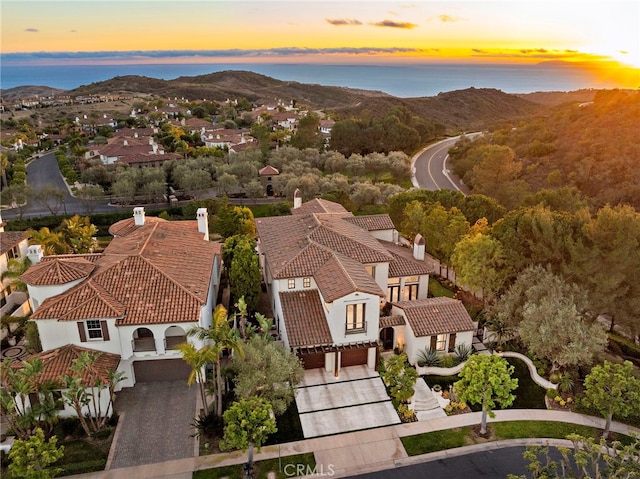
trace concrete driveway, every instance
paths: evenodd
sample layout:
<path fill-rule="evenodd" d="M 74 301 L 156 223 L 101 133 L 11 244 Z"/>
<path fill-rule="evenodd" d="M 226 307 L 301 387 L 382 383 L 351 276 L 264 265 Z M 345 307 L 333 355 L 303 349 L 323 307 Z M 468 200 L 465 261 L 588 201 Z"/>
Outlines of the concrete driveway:
<path fill-rule="evenodd" d="M 342 369 L 338 378 L 322 369 L 307 370 L 303 379 L 296 391 L 296 400 L 304 436 L 308 438 L 391 425 L 401 423 L 382 382 L 377 372 L 369 369 L 365 366 L 354 366 Z"/>
<path fill-rule="evenodd" d="M 192 437 L 194 430 L 191 425 L 196 415 L 197 399 L 197 385 L 188 387 L 185 381 L 139 382 L 132 388 L 126 388 L 117 393 L 115 408 L 120 417 L 107 464 L 107 469 L 113 469 L 167 461 L 192 457 L 195 455 L 196 439 Z"/>

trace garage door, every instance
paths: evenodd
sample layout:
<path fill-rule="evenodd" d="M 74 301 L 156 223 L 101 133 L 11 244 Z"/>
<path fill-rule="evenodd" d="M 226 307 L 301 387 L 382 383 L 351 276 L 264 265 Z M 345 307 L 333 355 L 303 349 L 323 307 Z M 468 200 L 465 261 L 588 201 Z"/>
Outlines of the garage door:
<path fill-rule="evenodd" d="M 303 364 L 304 369 L 308 369 L 323 368 L 325 367 L 325 353 L 311 353 L 309 354 L 304 354 L 298 355 Z"/>
<path fill-rule="evenodd" d="M 369 348 L 359 348 L 361 349 L 345 350 L 341 351 L 341 366 L 343 367 L 367 364 Z"/>
<path fill-rule="evenodd" d="M 172 359 L 169 360 L 136 361 L 133 365 L 136 382 L 147 382 L 187 380 L 191 370 L 190 366 L 182 359 Z"/>

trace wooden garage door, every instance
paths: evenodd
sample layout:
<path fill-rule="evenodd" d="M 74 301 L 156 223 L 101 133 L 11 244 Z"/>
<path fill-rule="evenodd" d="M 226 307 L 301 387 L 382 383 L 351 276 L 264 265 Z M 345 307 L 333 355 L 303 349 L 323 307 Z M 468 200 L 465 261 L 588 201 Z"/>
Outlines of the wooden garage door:
<path fill-rule="evenodd" d="M 308 369 L 323 368 L 325 367 L 325 353 L 310 353 L 308 354 L 304 354 L 298 355 L 303 364 L 304 369 Z"/>
<path fill-rule="evenodd" d="M 190 366 L 182 359 L 172 359 L 169 360 L 136 361 L 133 365 L 136 382 L 147 382 L 187 380 L 191 370 Z"/>
<path fill-rule="evenodd" d="M 359 348 L 361 349 L 343 350 L 341 353 L 341 366 L 343 367 L 367 364 L 368 358 L 368 348 Z"/>

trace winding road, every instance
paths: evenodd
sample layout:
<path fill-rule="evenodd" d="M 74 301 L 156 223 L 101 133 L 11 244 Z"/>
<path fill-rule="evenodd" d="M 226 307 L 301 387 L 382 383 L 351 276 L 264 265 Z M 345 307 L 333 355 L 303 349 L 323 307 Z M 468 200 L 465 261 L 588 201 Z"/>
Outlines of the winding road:
<path fill-rule="evenodd" d="M 469 193 L 467 187 L 454 174 L 449 171 L 447 163 L 449 150 L 462 136 L 455 136 L 426 147 L 413 156 L 412 163 L 413 176 L 412 178 L 413 186 L 433 191 L 445 189 L 461 191 L 465 195 Z M 472 138 L 483 133 L 478 132 L 465 135 L 469 138 Z"/>

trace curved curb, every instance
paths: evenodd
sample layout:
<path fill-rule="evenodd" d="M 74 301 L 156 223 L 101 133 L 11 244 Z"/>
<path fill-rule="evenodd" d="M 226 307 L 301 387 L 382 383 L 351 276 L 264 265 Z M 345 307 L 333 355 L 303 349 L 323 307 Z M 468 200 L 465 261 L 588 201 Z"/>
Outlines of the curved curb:
<path fill-rule="evenodd" d="M 546 389 L 557 389 L 557 385 L 542 377 L 537 373 L 537 369 L 531 360 L 526 356 L 520 353 L 515 352 L 511 351 L 506 351 L 500 354 L 504 357 L 511 357 L 519 359 L 523 361 L 528 366 L 532 380 L 537 384 L 542 387 Z"/>

